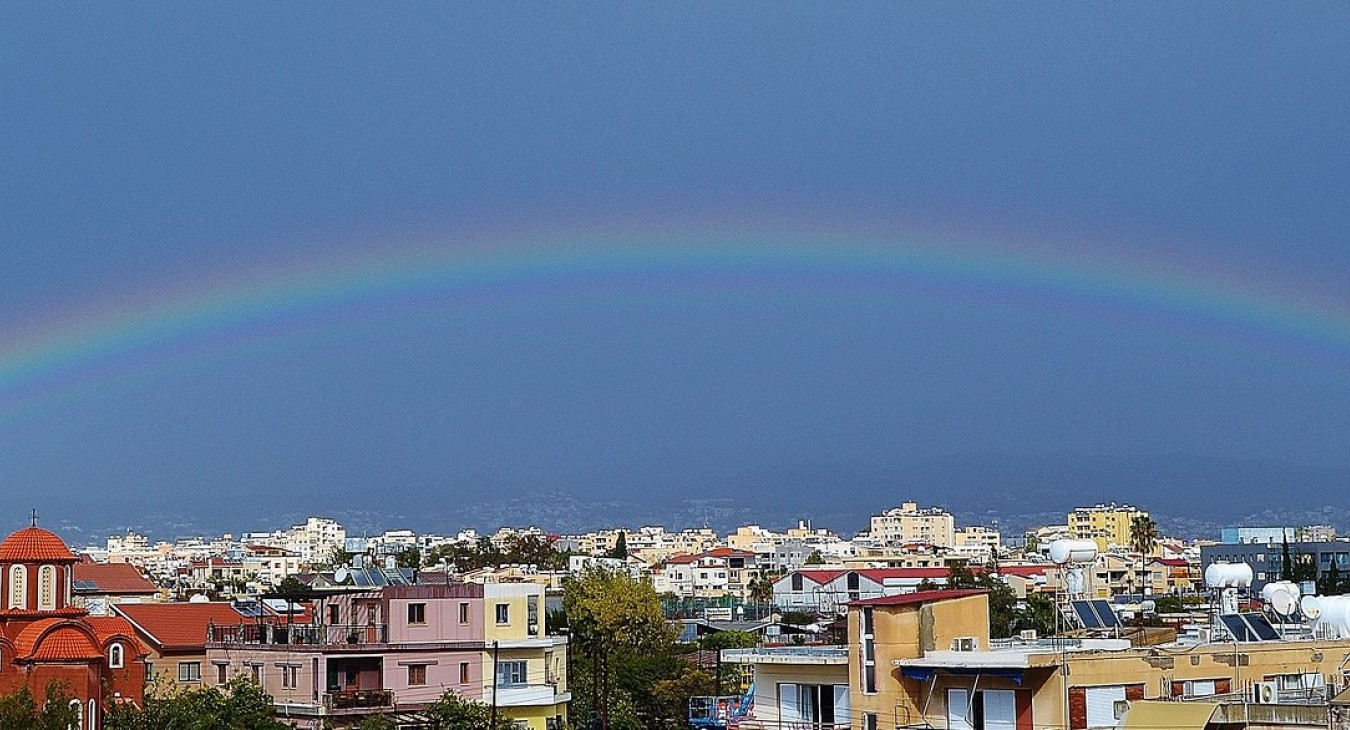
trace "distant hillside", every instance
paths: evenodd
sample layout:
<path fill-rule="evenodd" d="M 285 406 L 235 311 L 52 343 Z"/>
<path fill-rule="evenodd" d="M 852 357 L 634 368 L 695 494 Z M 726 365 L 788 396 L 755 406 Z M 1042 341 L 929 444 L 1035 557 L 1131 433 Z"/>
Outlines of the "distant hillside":
<path fill-rule="evenodd" d="M 1062 520 L 1069 508 L 1114 500 L 1139 505 L 1154 514 L 1166 532 L 1186 536 L 1217 536 L 1220 527 L 1237 524 L 1333 524 L 1343 529 L 1350 524 L 1350 469 L 1299 466 L 1282 462 L 1209 458 L 1180 454 L 1144 456 L 1040 456 L 973 454 L 936 457 L 893 468 L 832 464 L 786 465 L 683 486 L 643 485 L 606 495 L 598 488 L 570 491 L 539 484 L 519 485 L 474 482 L 481 486 L 458 488 L 411 485 L 383 487 L 366 495 L 341 495 L 300 488 L 275 488 L 268 496 L 177 493 L 171 496 L 125 495 L 114 509 L 95 510 L 74 499 L 38 500 L 31 495 L 0 497 L 0 504 L 15 525 L 33 504 L 70 532 L 72 542 L 130 527 L 159 536 L 278 528 L 312 513 L 341 518 L 356 533 L 402 527 L 443 532 L 469 527 L 492 530 L 501 525 L 536 525 L 554 531 L 578 531 L 606 526 L 654 524 L 679 527 L 707 524 L 722 531 L 750 521 L 779 529 L 809 518 L 816 524 L 849 536 L 866 526 L 868 516 L 906 500 L 948 508 L 964 523 L 997 524 L 1007 533 Z"/>

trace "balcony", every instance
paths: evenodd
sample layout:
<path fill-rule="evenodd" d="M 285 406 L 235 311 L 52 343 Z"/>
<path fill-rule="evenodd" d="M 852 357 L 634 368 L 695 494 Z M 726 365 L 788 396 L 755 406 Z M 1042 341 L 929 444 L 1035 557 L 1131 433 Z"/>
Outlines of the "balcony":
<path fill-rule="evenodd" d="M 324 704 L 327 709 L 335 712 L 348 711 L 362 711 L 368 709 L 390 708 L 394 706 L 395 700 L 394 693 L 389 690 L 335 690 L 324 694 Z"/>
<path fill-rule="evenodd" d="M 316 647 L 388 644 L 388 624 L 333 625 L 315 624 L 265 624 L 247 623 L 230 625 L 208 625 L 207 644 L 262 646 L 312 646 Z"/>

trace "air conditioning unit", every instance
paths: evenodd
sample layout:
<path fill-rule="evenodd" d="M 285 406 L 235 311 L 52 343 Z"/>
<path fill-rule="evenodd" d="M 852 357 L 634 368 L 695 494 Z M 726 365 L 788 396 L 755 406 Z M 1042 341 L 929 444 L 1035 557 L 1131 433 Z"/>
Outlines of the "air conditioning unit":
<path fill-rule="evenodd" d="M 1202 627 L 1197 630 L 1198 639 L 1199 643 L 1204 644 L 1212 643 L 1214 639 L 1213 634 L 1213 629 L 1210 627 Z"/>
<path fill-rule="evenodd" d="M 975 652 L 978 648 L 978 641 L 977 637 L 956 637 L 952 643 L 952 650 L 962 652 Z"/>
<path fill-rule="evenodd" d="M 1277 703 L 1279 698 L 1277 686 L 1275 682 L 1255 682 L 1250 686 L 1249 701 L 1254 704 L 1273 704 Z"/>
<path fill-rule="evenodd" d="M 1019 639 L 1024 642 L 1035 642 L 1038 637 L 1037 631 L 1034 629 L 1028 629 L 1019 631 Z"/>

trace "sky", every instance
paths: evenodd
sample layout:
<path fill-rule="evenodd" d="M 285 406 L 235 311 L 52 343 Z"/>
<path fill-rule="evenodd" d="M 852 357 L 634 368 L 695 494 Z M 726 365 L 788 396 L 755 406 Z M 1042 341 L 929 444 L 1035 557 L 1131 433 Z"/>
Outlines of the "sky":
<path fill-rule="evenodd" d="M 782 496 L 755 475 L 810 471 L 822 492 L 850 490 L 849 473 L 887 473 L 895 488 L 858 497 L 880 509 L 910 497 L 941 503 L 938 485 L 905 479 L 909 464 L 941 455 L 1197 455 L 1350 469 L 1350 195 L 1350 49 L 1346 7 L 1071 3 L 557 3 L 533 5 L 464 3 L 10 5 L 0 33 L 0 494 L 16 525 L 33 506 L 57 521 L 119 523 L 156 508 L 199 517 L 394 509 L 452 520 L 480 500 L 548 493 L 643 500 L 732 494 L 753 502 Z M 383 265 L 423 279 L 371 285 Z M 878 264 L 877 249 L 916 262 Z M 1018 266 L 977 267 L 991 256 Z"/>

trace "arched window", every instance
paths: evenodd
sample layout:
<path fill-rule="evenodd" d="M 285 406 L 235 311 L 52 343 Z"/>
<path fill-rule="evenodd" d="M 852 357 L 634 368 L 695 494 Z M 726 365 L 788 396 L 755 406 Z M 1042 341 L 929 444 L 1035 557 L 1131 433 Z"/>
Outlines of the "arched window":
<path fill-rule="evenodd" d="M 73 699 L 68 702 L 74 717 L 74 722 L 68 726 L 68 730 L 82 730 L 84 727 L 84 722 L 83 703 L 78 699 Z"/>
<path fill-rule="evenodd" d="M 38 611 L 52 611 L 56 609 L 56 600 L 55 596 L 56 584 L 56 568 L 51 565 L 43 565 L 39 570 L 39 586 Z"/>
<path fill-rule="evenodd" d="M 96 711 L 97 707 L 96 702 L 93 698 L 88 701 L 88 713 L 87 718 L 88 730 L 97 730 L 97 723 L 98 715 Z"/>
<path fill-rule="evenodd" d="M 108 657 L 110 668 L 117 669 L 123 668 L 124 664 L 124 651 L 123 646 L 119 643 L 113 643 L 110 648 Z"/>
<path fill-rule="evenodd" d="M 10 593 L 8 607 L 12 609 L 26 610 L 28 608 L 27 601 L 27 571 L 25 566 L 19 565 L 13 565 L 10 569 Z"/>

